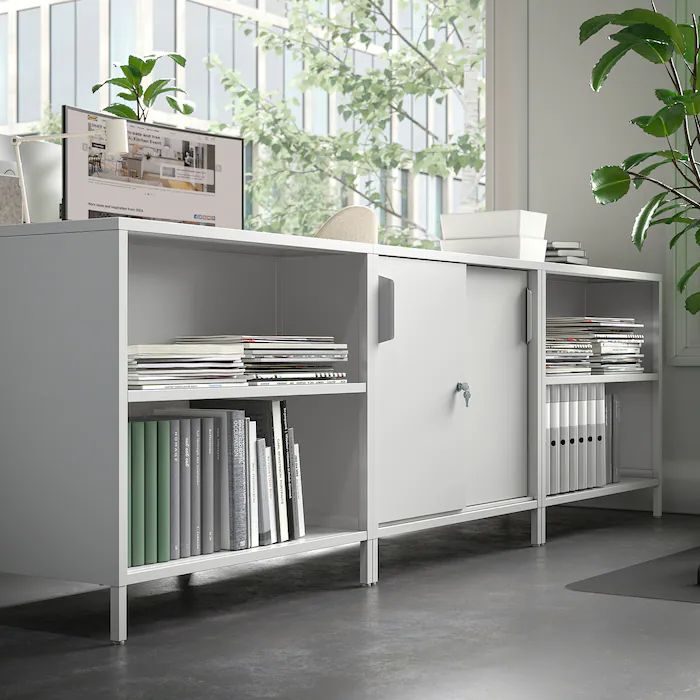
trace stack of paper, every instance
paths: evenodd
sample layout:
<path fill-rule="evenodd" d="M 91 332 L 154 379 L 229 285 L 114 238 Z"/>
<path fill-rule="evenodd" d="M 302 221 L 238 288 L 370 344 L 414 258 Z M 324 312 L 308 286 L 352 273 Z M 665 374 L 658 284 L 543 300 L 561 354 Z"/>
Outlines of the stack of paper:
<path fill-rule="evenodd" d="M 216 344 L 222 346 L 229 345 L 242 348 L 242 361 L 248 385 L 310 384 L 323 383 L 347 383 L 347 373 L 335 370 L 334 363 L 348 361 L 348 346 L 343 343 L 336 343 L 333 336 L 261 336 L 224 335 L 220 336 L 182 336 L 175 341 L 183 347 L 199 343 Z"/>
<path fill-rule="evenodd" d="M 548 241 L 545 256 L 545 261 L 571 264 L 588 265 L 588 260 L 580 242 L 570 241 Z"/>
<path fill-rule="evenodd" d="M 128 384 L 130 389 L 205 388 L 238 386 L 245 383 L 242 344 L 227 344 L 195 343 L 188 345 L 169 343 L 167 344 L 133 345 L 128 347 Z"/>

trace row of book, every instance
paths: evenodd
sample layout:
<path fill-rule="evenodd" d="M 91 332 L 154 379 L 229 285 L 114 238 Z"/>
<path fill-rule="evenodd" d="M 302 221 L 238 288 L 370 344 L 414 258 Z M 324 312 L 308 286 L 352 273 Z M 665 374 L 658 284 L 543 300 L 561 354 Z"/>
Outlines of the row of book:
<path fill-rule="evenodd" d="M 545 254 L 545 260 L 549 262 L 554 262 L 568 264 L 587 265 L 589 261 L 584 250 L 583 250 L 580 242 L 570 241 L 548 241 Z"/>
<path fill-rule="evenodd" d="M 293 428 L 288 425 L 286 401 L 253 400 L 237 402 L 193 402 L 197 408 L 157 411 L 154 415 L 131 419 L 129 423 L 129 567 L 157 563 L 224 550 L 239 550 L 305 537 L 305 527 L 300 452 Z"/>
<path fill-rule="evenodd" d="M 130 389 L 200 388 L 321 383 L 347 383 L 347 373 L 336 369 L 334 364 L 348 361 L 348 344 L 336 343 L 332 336 L 259 336 L 220 335 L 216 336 L 182 336 L 169 343 L 128 346 L 128 383 Z"/>
<path fill-rule="evenodd" d="M 573 316 L 575 317 L 548 317 L 546 323 L 546 373 L 551 375 L 556 374 L 601 374 L 640 373 L 644 372 L 642 348 L 644 342 L 643 325 L 633 318 Z"/>
<path fill-rule="evenodd" d="M 612 397 L 605 394 L 605 384 L 590 384 L 553 385 L 546 387 L 546 402 L 545 419 L 546 441 L 545 451 L 548 479 L 548 495 L 563 493 L 597 487 L 620 480 L 614 463 L 612 449 L 613 442 Z"/>

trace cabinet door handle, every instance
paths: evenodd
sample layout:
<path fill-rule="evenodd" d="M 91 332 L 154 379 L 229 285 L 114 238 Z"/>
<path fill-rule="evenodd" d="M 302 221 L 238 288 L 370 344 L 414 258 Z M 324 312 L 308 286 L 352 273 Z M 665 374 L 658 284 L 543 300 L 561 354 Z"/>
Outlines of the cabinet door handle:
<path fill-rule="evenodd" d="M 466 407 L 469 408 L 469 401 L 471 397 L 471 393 L 469 385 L 467 382 L 459 382 L 456 386 L 456 392 L 462 392 Z"/>
<path fill-rule="evenodd" d="M 526 291 L 526 343 L 530 343 L 533 338 L 533 319 L 532 315 L 533 309 L 533 295 L 532 291 L 528 288 L 524 291 Z"/>
<path fill-rule="evenodd" d="M 393 339 L 395 335 L 395 307 L 394 280 L 389 278 L 380 276 L 379 281 L 378 325 L 378 342 L 382 343 Z"/>

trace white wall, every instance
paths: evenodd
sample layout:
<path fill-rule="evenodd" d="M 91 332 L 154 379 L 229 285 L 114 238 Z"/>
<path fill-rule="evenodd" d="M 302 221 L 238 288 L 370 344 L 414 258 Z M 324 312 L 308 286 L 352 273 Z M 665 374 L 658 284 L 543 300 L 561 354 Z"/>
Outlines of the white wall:
<path fill-rule="evenodd" d="M 638 0 L 528 0 L 528 207 L 548 214 L 548 237 L 581 240 L 592 264 L 666 273 L 668 232 L 657 228 L 640 254 L 630 241 L 631 227 L 639 207 L 655 192 L 647 187 L 617 203 L 603 207 L 595 203 L 590 192 L 589 173 L 600 165 L 616 163 L 631 153 L 657 148 L 656 141 L 628 122 L 634 116 L 656 112 L 659 104 L 652 91 L 657 87 L 668 87 L 664 71 L 630 54 L 614 70 L 598 95 L 589 86 L 590 70 L 610 42 L 602 35 L 578 47 L 578 27 L 584 19 L 600 13 L 620 11 L 629 7 L 647 6 Z M 700 367 L 665 367 L 664 397 L 664 507 L 668 511 L 700 513 Z M 673 0 L 661 0 L 659 10 L 673 14 Z M 501 157 L 496 167 L 505 167 Z M 674 293 L 669 282 L 667 294 Z"/>

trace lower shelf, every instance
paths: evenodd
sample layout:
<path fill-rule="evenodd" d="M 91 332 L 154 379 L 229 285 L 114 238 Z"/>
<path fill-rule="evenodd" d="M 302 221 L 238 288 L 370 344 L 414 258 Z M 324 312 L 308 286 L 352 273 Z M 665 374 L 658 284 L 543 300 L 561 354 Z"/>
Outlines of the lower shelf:
<path fill-rule="evenodd" d="M 547 496 L 546 501 L 546 506 L 558 505 L 612 495 L 627 492 L 653 488 L 659 485 L 659 478 L 627 477 L 616 483 L 608 484 L 606 486 L 577 491 Z"/>
<path fill-rule="evenodd" d="M 362 542 L 367 540 L 367 531 L 342 531 L 319 528 L 310 528 L 308 534 L 303 538 L 281 543 L 237 551 L 222 551 L 206 555 L 201 555 L 160 563 L 127 568 L 127 584 L 137 583 L 210 570 L 222 567 L 267 560 L 289 555 Z"/>

